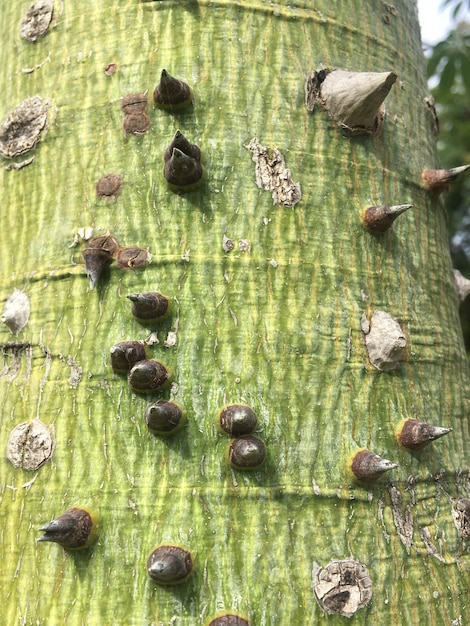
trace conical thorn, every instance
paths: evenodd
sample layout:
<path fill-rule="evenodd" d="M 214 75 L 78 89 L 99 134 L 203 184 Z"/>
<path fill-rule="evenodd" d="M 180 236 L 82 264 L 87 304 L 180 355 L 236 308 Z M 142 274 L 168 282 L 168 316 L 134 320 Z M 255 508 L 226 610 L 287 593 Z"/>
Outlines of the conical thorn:
<path fill-rule="evenodd" d="M 427 169 L 423 171 L 422 176 L 425 183 L 428 187 L 438 194 L 446 191 L 451 183 L 457 179 L 460 175 L 470 169 L 470 164 L 448 169 Z"/>
<path fill-rule="evenodd" d="M 192 103 L 193 99 L 192 91 L 188 84 L 183 81 L 176 78 L 169 74 L 164 68 L 161 73 L 159 84 L 155 88 L 153 94 L 154 103 L 159 108 L 170 111 L 177 111 L 186 108 Z"/>
<path fill-rule="evenodd" d="M 171 143 L 166 150 L 164 154 L 164 162 L 168 161 L 171 157 L 175 147 L 177 148 L 187 155 L 199 161 L 201 160 L 201 151 L 199 147 L 195 144 L 190 143 L 181 131 L 177 130 L 173 138 Z"/>
<path fill-rule="evenodd" d="M 111 254 L 108 250 L 101 248 L 87 248 L 81 252 L 84 260 L 90 287 L 93 290 L 107 266 L 111 263 L 113 258 Z"/>
<path fill-rule="evenodd" d="M 175 147 L 169 160 L 166 161 L 164 167 L 164 175 L 167 182 L 172 188 L 179 190 L 184 190 L 192 188 L 196 186 L 202 181 L 204 171 L 200 161 L 187 155 L 179 149 Z"/>
<path fill-rule="evenodd" d="M 393 71 L 385 72 L 358 72 L 335 70 L 327 74 L 320 86 L 320 99 L 332 118 L 340 125 L 356 134 L 370 134 L 379 131 L 379 112 L 382 104 L 398 76 Z"/>
<path fill-rule="evenodd" d="M 398 428 L 397 437 L 400 444 L 406 448 L 413 450 L 419 450 L 424 448 L 437 439 L 447 434 L 453 430 L 451 428 L 447 428 L 435 426 L 420 421 L 416 419 L 405 419 Z"/>
<path fill-rule="evenodd" d="M 390 228 L 397 217 L 414 206 L 410 204 L 402 204 L 404 205 L 384 206 L 371 206 L 364 211 L 362 218 L 366 227 L 371 231 L 377 233 L 384 233 Z"/>
<path fill-rule="evenodd" d="M 375 481 L 384 473 L 399 466 L 397 464 L 381 457 L 367 449 L 361 449 L 353 457 L 350 464 L 351 470 L 358 481 L 366 483 Z"/>

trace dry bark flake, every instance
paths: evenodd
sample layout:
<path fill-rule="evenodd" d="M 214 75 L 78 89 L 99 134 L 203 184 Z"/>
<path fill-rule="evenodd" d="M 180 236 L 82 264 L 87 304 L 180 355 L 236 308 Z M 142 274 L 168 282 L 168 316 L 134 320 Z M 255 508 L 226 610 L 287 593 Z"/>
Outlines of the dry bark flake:
<path fill-rule="evenodd" d="M 37 95 L 24 100 L 8 114 L 4 120 L 0 125 L 0 153 L 6 158 L 10 159 L 23 154 L 34 148 L 40 139 L 42 132 L 45 131 L 47 124 L 47 116 L 50 105 L 50 100 Z"/>
<path fill-rule="evenodd" d="M 39 0 L 30 6 L 23 19 L 20 26 L 20 36 L 26 40 L 34 42 L 39 38 L 45 35 L 51 22 L 53 13 L 53 0 Z"/>
<path fill-rule="evenodd" d="M 51 458 L 53 452 L 55 447 L 55 439 L 53 431 L 37 418 L 29 422 L 24 422 L 19 424 L 11 431 L 7 446 L 7 457 L 14 467 L 32 471 L 37 469 Z"/>
<path fill-rule="evenodd" d="M 329 614 L 338 614 L 350 618 L 360 609 L 368 604 L 372 596 L 372 583 L 367 568 L 358 561 L 351 558 L 342 560 L 332 559 L 323 569 L 316 563 L 314 564 L 313 579 L 313 585 L 316 597 L 321 607 Z"/>

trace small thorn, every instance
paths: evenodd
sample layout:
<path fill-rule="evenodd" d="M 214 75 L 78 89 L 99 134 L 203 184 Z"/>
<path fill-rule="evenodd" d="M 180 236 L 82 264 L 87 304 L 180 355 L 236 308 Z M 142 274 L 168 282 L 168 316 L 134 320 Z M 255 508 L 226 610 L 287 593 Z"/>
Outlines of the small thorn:
<path fill-rule="evenodd" d="M 170 111 L 176 111 L 181 110 L 189 106 L 193 100 L 192 90 L 187 83 L 172 76 L 164 69 L 162 69 L 160 80 L 153 93 L 154 104 L 159 108 Z"/>
<path fill-rule="evenodd" d="M 353 457 L 350 464 L 351 470 L 356 478 L 360 481 L 366 483 L 372 482 L 376 480 L 385 472 L 398 467 L 397 464 L 385 459 L 366 449 L 361 449 Z"/>
<path fill-rule="evenodd" d="M 341 126 L 356 134 L 371 134 L 380 131 L 379 116 L 382 104 L 398 76 L 393 72 L 357 72 L 338 70 L 333 70 L 327 74 L 320 86 L 320 100 L 333 119 Z"/>
<path fill-rule="evenodd" d="M 470 169 L 470 164 L 448 169 L 427 169 L 423 171 L 422 176 L 424 181 L 427 186 L 438 194 L 439 194 L 448 189 L 449 185 L 459 177 L 463 173 Z"/>
<path fill-rule="evenodd" d="M 164 175 L 166 180 L 170 187 L 176 190 L 185 190 L 190 189 L 198 185 L 202 181 L 204 171 L 200 161 L 187 155 L 179 149 L 174 147 L 170 159 L 165 162 L 164 169 Z"/>
<path fill-rule="evenodd" d="M 38 538 L 36 542 L 55 542 L 67 549 L 77 549 L 89 547 L 94 542 L 97 537 L 98 531 L 98 523 L 97 516 L 92 512 L 84 508 L 73 508 L 68 510 L 56 519 L 38 529 L 44 531 L 44 535 Z"/>
<path fill-rule="evenodd" d="M 81 252 L 84 260 L 90 287 L 93 290 L 105 269 L 112 261 L 112 256 L 108 250 L 101 248 L 87 248 Z"/>
<path fill-rule="evenodd" d="M 397 217 L 414 206 L 410 204 L 402 204 L 404 205 L 386 206 L 371 206 L 364 211 L 362 218 L 365 225 L 370 231 L 377 233 L 384 233 L 390 228 Z"/>
<path fill-rule="evenodd" d="M 131 312 L 140 323 L 153 323 L 157 321 L 161 321 L 169 315 L 170 311 L 170 302 L 167 297 L 157 292 L 145 292 L 143 293 L 131 294 L 126 297 L 132 302 Z"/>
<path fill-rule="evenodd" d="M 412 450 L 419 450 L 424 448 L 437 439 L 447 434 L 453 430 L 450 428 L 439 427 L 428 424 L 415 419 L 406 419 L 401 424 L 397 433 L 397 438 L 400 444 L 405 447 Z"/>
<path fill-rule="evenodd" d="M 141 341 L 124 341 L 113 345 L 110 349 L 110 360 L 113 371 L 119 373 L 128 373 L 131 368 L 139 361 L 147 359 L 146 346 Z"/>
<path fill-rule="evenodd" d="M 171 157 L 173 153 L 173 149 L 176 147 L 181 151 L 188 156 L 193 158 L 199 161 L 201 160 L 201 151 L 199 147 L 195 144 L 190 143 L 181 131 L 177 130 L 170 145 L 169 145 L 164 154 L 164 162 L 168 161 Z"/>

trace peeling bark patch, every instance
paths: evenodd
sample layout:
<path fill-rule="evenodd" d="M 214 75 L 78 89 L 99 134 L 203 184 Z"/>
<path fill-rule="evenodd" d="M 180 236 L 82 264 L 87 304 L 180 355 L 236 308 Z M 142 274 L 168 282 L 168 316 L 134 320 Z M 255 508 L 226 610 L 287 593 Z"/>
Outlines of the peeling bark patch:
<path fill-rule="evenodd" d="M 305 101 L 306 108 L 310 112 L 314 112 L 315 104 L 319 101 L 322 83 L 325 79 L 330 70 L 324 69 L 317 71 L 313 70 L 308 74 L 306 75 L 304 87 Z"/>
<path fill-rule="evenodd" d="M 368 604 L 372 596 L 372 583 L 367 568 L 361 563 L 353 559 L 346 559 L 342 560 L 332 560 L 323 568 L 314 562 L 313 579 L 313 584 L 315 595 L 321 607 L 329 614 L 338 614 L 350 618 L 360 609 Z"/>
<path fill-rule="evenodd" d="M 24 355 L 26 359 L 26 369 L 24 377 L 24 383 L 28 384 L 30 380 L 32 369 L 32 344 L 28 343 L 14 343 L 1 346 L 1 352 L 3 359 L 3 367 L 0 373 L 0 380 L 5 378 L 7 382 L 10 383 L 17 377 L 20 371 L 21 361 Z"/>
<path fill-rule="evenodd" d="M 408 554 L 413 543 L 412 537 L 413 533 L 413 517 L 409 506 L 407 506 L 403 512 L 402 497 L 398 489 L 394 485 L 389 485 L 388 488 L 391 500 L 391 507 L 394 523 L 399 537 L 406 549 Z"/>
<path fill-rule="evenodd" d="M 30 422 L 24 422 L 18 425 L 11 431 L 7 446 L 7 457 L 14 467 L 32 471 L 37 469 L 51 458 L 55 447 L 55 438 L 53 429 L 49 429 L 45 424 L 38 419 L 35 419 Z"/>
<path fill-rule="evenodd" d="M 266 190 L 271 191 L 274 203 L 282 206 L 293 207 L 301 198 L 301 189 L 299 183 L 295 183 L 292 179 L 290 170 L 286 168 L 284 157 L 276 147 L 271 150 L 269 150 L 260 144 L 257 138 L 253 138 L 246 147 L 253 155 L 253 160 L 256 165 L 255 173 L 257 186 Z"/>
<path fill-rule="evenodd" d="M 20 26 L 20 36 L 29 41 L 34 42 L 39 38 L 45 35 L 51 22 L 53 13 L 53 0 L 39 0 L 30 6 L 23 19 Z"/>
<path fill-rule="evenodd" d="M 13 158 L 23 154 L 34 148 L 39 141 L 42 133 L 47 129 L 47 116 L 50 106 L 50 101 L 37 95 L 26 99 L 19 104 L 16 108 L 11 111 L 0 125 L 0 153 L 6 158 Z"/>
<path fill-rule="evenodd" d="M 361 321 L 361 329 L 365 336 L 365 342 L 370 362 L 374 367 L 380 371 L 388 371 L 398 368 L 402 362 L 407 343 L 406 338 L 401 328 L 396 319 L 389 314 L 383 311 L 374 311 L 369 321 L 364 314 Z"/>
<path fill-rule="evenodd" d="M 426 527 L 421 527 L 419 532 L 427 551 L 429 555 L 433 556 L 441 562 L 446 563 L 445 559 L 439 552 L 432 542 L 431 539 L 431 535 L 429 529 Z"/>
<path fill-rule="evenodd" d="M 83 370 L 75 361 L 70 355 L 66 359 L 63 355 L 59 355 L 60 361 L 67 364 L 71 369 L 71 373 L 68 381 L 72 388 L 76 388 L 80 382 L 82 377 Z"/>
<path fill-rule="evenodd" d="M 431 120 L 434 133 L 437 135 L 439 134 L 439 121 L 437 113 L 435 106 L 435 100 L 430 94 L 424 98 L 424 102 L 429 116 Z"/>
<path fill-rule="evenodd" d="M 114 202 L 121 190 L 123 182 L 122 176 L 115 174 L 107 174 L 99 179 L 96 183 L 95 187 L 96 191 L 96 195 L 101 198 Z"/>
<path fill-rule="evenodd" d="M 7 298 L 2 316 L 1 321 L 7 325 L 13 334 L 17 335 L 26 325 L 29 319 L 30 313 L 30 303 L 29 298 L 25 292 L 21 290 L 15 289 L 11 295 Z"/>
<path fill-rule="evenodd" d="M 452 516 L 460 538 L 463 539 L 468 539 L 470 536 L 470 500 L 466 498 L 459 498 L 453 503 L 452 512 Z"/>
<path fill-rule="evenodd" d="M 9 164 L 9 165 L 5 167 L 5 170 L 9 171 L 14 170 L 19 170 L 31 164 L 34 160 L 34 156 L 32 157 L 24 160 L 20 162 L 13 162 Z"/>

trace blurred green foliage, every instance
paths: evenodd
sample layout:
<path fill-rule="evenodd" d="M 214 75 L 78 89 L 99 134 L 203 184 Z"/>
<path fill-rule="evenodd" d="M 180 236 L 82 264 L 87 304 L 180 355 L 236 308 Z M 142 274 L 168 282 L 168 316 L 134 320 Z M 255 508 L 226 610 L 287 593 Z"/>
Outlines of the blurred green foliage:
<path fill-rule="evenodd" d="M 446 39 L 429 48 L 427 52 L 427 74 L 439 119 L 439 131 L 438 148 L 441 167 L 447 168 L 470 163 L 470 0 L 443 0 L 442 8 L 451 7 L 454 24 Z M 445 197 L 446 208 L 448 212 L 449 238 L 454 267 L 460 270 L 464 276 L 470 279 L 470 175 L 467 173 L 451 186 Z M 466 348 L 470 355 L 470 297 L 461 304 L 460 313 Z"/>

